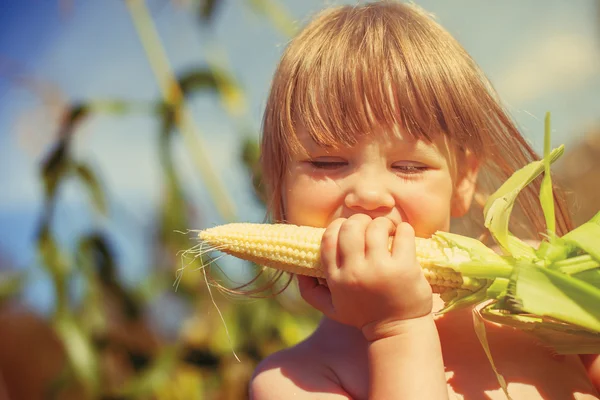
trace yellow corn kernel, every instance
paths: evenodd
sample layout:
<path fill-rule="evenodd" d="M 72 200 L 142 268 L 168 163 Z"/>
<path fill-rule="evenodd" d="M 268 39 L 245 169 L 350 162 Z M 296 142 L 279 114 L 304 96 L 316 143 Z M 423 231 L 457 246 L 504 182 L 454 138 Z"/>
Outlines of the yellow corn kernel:
<path fill-rule="evenodd" d="M 320 245 L 325 228 L 318 228 L 285 224 L 230 223 L 199 231 L 199 239 L 211 248 L 260 265 L 292 273 L 316 277 L 325 277 L 320 261 Z M 435 239 L 416 238 L 416 254 L 425 276 L 435 293 L 444 293 L 451 290 L 463 290 L 474 291 L 483 286 L 480 280 L 464 278 L 460 273 L 449 267 L 470 260 L 469 252 L 457 247 L 445 247 Z"/>

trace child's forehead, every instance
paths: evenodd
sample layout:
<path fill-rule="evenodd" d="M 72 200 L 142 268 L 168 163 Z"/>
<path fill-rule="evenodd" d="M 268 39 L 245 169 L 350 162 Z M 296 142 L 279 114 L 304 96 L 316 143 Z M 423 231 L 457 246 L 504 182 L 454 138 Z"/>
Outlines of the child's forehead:
<path fill-rule="evenodd" d="M 333 135 L 322 135 L 317 132 L 313 132 L 300 126 L 295 132 L 297 140 L 303 148 L 309 151 L 313 150 L 336 149 L 351 147 L 358 144 L 376 142 L 385 147 L 405 146 L 410 147 L 418 145 L 431 145 L 444 140 L 444 135 L 440 134 L 435 136 L 431 141 L 411 135 L 400 127 L 391 128 L 374 128 L 369 131 L 351 135 L 348 141 L 348 135 L 338 138 Z"/>
<path fill-rule="evenodd" d="M 305 129 L 299 129 L 296 134 L 299 145 L 294 153 L 298 156 L 308 156 L 323 153 L 336 153 L 340 151 L 348 151 L 352 152 L 355 148 L 362 148 L 365 146 L 375 145 L 380 149 L 386 153 L 395 154 L 407 154 L 420 155 L 450 160 L 454 158 L 447 136 L 442 134 L 434 135 L 431 140 L 415 137 L 402 130 L 396 130 L 392 131 L 379 129 L 359 135 L 355 136 L 355 143 L 350 143 L 326 141 L 321 141 L 319 135 L 308 131 Z"/>

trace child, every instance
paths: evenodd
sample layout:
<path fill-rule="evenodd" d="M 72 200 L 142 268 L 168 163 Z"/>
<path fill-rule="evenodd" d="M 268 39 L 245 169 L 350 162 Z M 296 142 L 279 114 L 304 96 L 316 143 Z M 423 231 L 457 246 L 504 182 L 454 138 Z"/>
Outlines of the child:
<path fill-rule="evenodd" d="M 327 281 L 298 276 L 300 291 L 305 300 L 325 315 L 314 334 L 294 347 L 272 355 L 260 364 L 249 387 L 253 399 L 379 399 L 506 398 L 474 331 L 471 309 L 456 311 L 433 320 L 440 299 L 434 298 L 415 258 L 415 236 L 428 237 L 438 230 L 450 230 L 451 217 L 466 216 L 475 194 L 483 191 L 483 178 L 497 184 L 536 157 L 494 97 L 493 90 L 464 49 L 425 13 L 413 6 L 391 2 L 334 8 L 321 13 L 289 44 L 275 74 L 264 118 L 262 161 L 272 220 L 327 228 L 322 243 L 322 261 L 327 271 Z M 598 398 L 600 366 L 591 355 L 584 359 L 590 375 L 578 356 L 556 356 L 531 337 L 512 328 L 487 324 L 487 335 L 496 367 L 505 379 L 513 399 L 549 398 L 553 399 Z M 533 233 L 545 231 L 535 188 L 521 195 L 518 232 L 528 226 Z M 557 229 L 560 235 L 571 227 L 562 199 L 557 200 Z M 388 250 L 388 236 L 393 236 L 392 251 Z"/>

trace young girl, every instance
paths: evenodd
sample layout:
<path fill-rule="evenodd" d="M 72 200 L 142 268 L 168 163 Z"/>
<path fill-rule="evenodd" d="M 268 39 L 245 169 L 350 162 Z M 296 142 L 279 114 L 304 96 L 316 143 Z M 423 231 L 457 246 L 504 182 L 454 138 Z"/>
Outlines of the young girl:
<path fill-rule="evenodd" d="M 288 46 L 275 74 L 265 114 L 262 149 L 264 175 L 272 221 L 327 228 L 322 243 L 322 261 L 328 273 L 325 281 L 298 276 L 300 291 L 305 300 L 325 315 L 313 335 L 298 345 L 268 357 L 258 368 L 249 388 L 253 399 L 381 399 L 506 398 L 475 333 L 470 308 L 433 318 L 440 299 L 434 298 L 415 258 L 415 236 L 427 237 L 439 230 L 450 230 L 451 218 L 468 214 L 473 197 L 488 190 L 537 157 L 493 96 L 493 90 L 464 49 L 431 18 L 418 8 L 393 1 L 335 8 L 320 13 Z M 507 327 L 487 324 L 488 340 L 498 372 L 503 375 L 513 399 L 553 399 L 598 398 L 600 367 L 594 356 L 557 356 L 526 334 Z M 535 188 L 523 192 L 517 215 L 521 224 L 511 228 L 521 234 L 543 232 L 545 228 Z M 557 200 L 557 229 L 560 235 L 571 227 L 563 201 Z M 393 236 L 392 251 L 388 250 L 388 236 Z"/>

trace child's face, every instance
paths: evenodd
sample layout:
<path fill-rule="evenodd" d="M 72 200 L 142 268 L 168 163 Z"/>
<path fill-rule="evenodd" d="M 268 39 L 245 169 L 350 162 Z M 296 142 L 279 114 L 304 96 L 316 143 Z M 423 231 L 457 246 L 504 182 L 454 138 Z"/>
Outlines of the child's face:
<path fill-rule="evenodd" d="M 412 225 L 418 237 L 428 237 L 437 231 L 449 229 L 451 215 L 456 214 L 454 204 L 463 200 L 456 197 L 472 195 L 472 191 L 455 191 L 455 185 L 448 155 L 442 146 L 412 139 L 407 135 L 398 136 L 374 134 L 362 137 L 358 143 L 350 148 L 334 149 L 320 147 L 304 132 L 300 132 L 298 138 L 307 152 L 302 154 L 294 154 L 284 185 L 283 204 L 287 223 L 325 228 L 336 218 L 347 218 L 356 213 L 367 214 L 373 218 L 381 216 L 387 217 L 395 223 L 406 222 Z"/>

